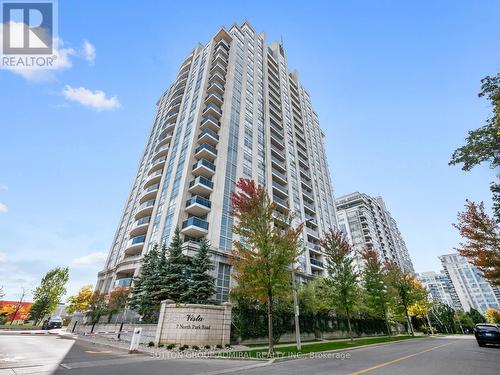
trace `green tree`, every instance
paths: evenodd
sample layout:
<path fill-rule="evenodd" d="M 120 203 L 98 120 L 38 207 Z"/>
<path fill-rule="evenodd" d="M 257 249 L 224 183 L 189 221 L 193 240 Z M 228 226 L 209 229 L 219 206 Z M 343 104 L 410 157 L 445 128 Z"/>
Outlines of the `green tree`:
<path fill-rule="evenodd" d="M 133 287 L 130 296 L 130 305 L 135 311 L 141 315 L 144 322 L 153 322 L 156 320 L 160 306 L 158 300 L 154 296 L 156 295 L 160 285 L 158 278 L 158 266 L 160 258 L 160 254 L 156 245 L 144 257 L 140 274 L 134 279 Z"/>
<path fill-rule="evenodd" d="M 33 294 L 34 302 L 30 310 L 31 317 L 33 318 L 36 326 L 45 316 L 54 312 L 61 298 L 66 292 L 65 286 L 68 280 L 69 276 L 68 268 L 60 268 L 58 267 L 51 270 L 43 277 L 39 286 L 35 290 Z"/>
<path fill-rule="evenodd" d="M 345 238 L 342 232 L 338 230 L 330 229 L 321 241 L 324 255 L 326 259 L 327 279 L 332 288 L 333 302 L 337 310 L 345 315 L 347 319 L 349 335 L 352 342 L 354 339 L 351 324 L 351 316 L 356 305 L 359 296 L 358 279 L 358 274 L 355 270 L 352 254 L 352 247 Z"/>
<path fill-rule="evenodd" d="M 86 316 L 91 318 L 91 323 L 98 323 L 101 316 L 108 314 L 107 294 L 95 291 L 92 296 L 89 302 L 87 311 L 85 313 Z"/>
<path fill-rule="evenodd" d="M 259 301 L 267 305 L 268 326 L 269 356 L 273 353 L 274 334 L 273 329 L 274 325 L 273 316 L 275 309 L 274 304 L 278 299 L 289 297 L 291 290 L 291 265 L 295 264 L 298 254 L 298 239 L 302 229 L 301 225 L 294 229 L 291 224 L 292 217 L 288 212 L 279 216 L 282 224 L 274 223 L 274 211 L 277 205 L 272 202 L 263 186 L 257 186 L 253 180 L 241 179 L 236 183 L 237 191 L 232 193 L 232 214 L 237 223 L 233 226 L 233 233 L 239 236 L 239 240 L 233 241 L 233 248 L 231 260 L 233 267 L 233 276 L 238 285 L 234 292 L 247 299 Z"/>
<path fill-rule="evenodd" d="M 465 329 L 472 330 L 474 327 L 474 322 L 468 314 L 463 312 L 457 312 L 455 315 L 455 320 Z"/>
<path fill-rule="evenodd" d="M 210 244 L 206 238 L 203 238 L 200 242 L 199 248 L 196 254 L 192 260 L 189 269 L 190 276 L 188 289 L 183 296 L 183 300 L 188 303 L 205 304 L 213 302 L 213 297 L 215 293 L 215 280 L 211 273 L 214 268 L 209 254 Z"/>
<path fill-rule="evenodd" d="M 432 320 L 437 321 L 441 328 L 441 331 L 448 333 L 454 333 L 454 319 L 455 311 L 451 307 L 446 304 L 437 303 L 431 307 L 430 313 Z"/>
<path fill-rule="evenodd" d="M 389 305 L 391 300 L 385 281 L 385 276 L 383 266 L 375 250 L 368 248 L 363 251 L 362 256 L 364 260 L 364 268 L 362 276 L 363 280 L 363 286 L 365 291 L 364 296 L 365 305 L 371 315 L 377 318 L 381 318 L 385 320 L 388 336 L 392 333 L 388 317 Z"/>
<path fill-rule="evenodd" d="M 189 265 L 189 258 L 183 254 L 182 249 L 183 241 L 181 237 L 179 228 L 177 227 L 169 247 L 165 265 L 160 267 L 159 273 L 161 277 L 160 301 L 169 298 L 176 302 L 184 302 L 183 297 L 189 288 L 189 284 L 187 272 Z"/>
<path fill-rule="evenodd" d="M 449 165 L 462 164 L 462 170 L 469 171 L 474 167 L 484 162 L 489 162 L 490 168 L 495 169 L 500 166 L 500 72 L 495 76 L 487 76 L 481 80 L 482 86 L 478 97 L 486 97 L 492 106 L 493 112 L 491 116 L 487 120 L 485 125 L 475 130 L 469 132 L 465 145 L 455 150 Z M 491 190 L 493 194 L 494 208 L 496 221 L 500 223 L 500 184 L 493 182 L 491 186 Z"/>
<path fill-rule="evenodd" d="M 392 262 L 388 262 L 385 264 L 386 276 L 386 283 L 396 305 L 396 307 L 400 309 L 404 315 L 406 319 L 410 333 L 414 336 L 414 331 L 411 322 L 409 311 L 411 305 L 420 300 L 421 296 L 418 289 L 418 284 L 415 278 L 411 274 L 400 269 L 396 263 Z"/>
<path fill-rule="evenodd" d="M 485 323 L 486 321 L 485 317 L 478 311 L 476 309 L 472 308 L 466 313 L 470 316 L 470 317 L 474 323 L 474 324 Z"/>

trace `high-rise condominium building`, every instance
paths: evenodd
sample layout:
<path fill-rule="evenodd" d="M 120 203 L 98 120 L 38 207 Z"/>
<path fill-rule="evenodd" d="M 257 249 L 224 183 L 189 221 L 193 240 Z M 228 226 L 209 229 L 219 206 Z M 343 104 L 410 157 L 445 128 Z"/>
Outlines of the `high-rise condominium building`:
<path fill-rule="evenodd" d="M 336 199 L 337 217 L 339 229 L 345 234 L 353 246 L 357 264 L 360 269 L 364 266 L 361 255 L 365 248 L 371 248 L 377 251 L 381 260 L 387 260 L 395 262 L 399 265 L 401 269 L 414 273 L 413 265 L 405 243 L 399 230 L 396 222 L 392 217 L 386 208 L 382 197 L 371 197 L 363 193 L 355 192 Z"/>
<path fill-rule="evenodd" d="M 300 274 L 305 278 L 324 273 L 324 266 L 318 243 L 320 233 L 337 224 L 331 181 L 318 117 L 312 108 L 310 95 L 299 82 L 297 73 L 289 71 L 283 45 L 275 42 L 268 47 L 265 34 L 257 34 L 248 23 L 221 28 L 206 45 L 197 45 L 181 64 L 176 79 L 157 101 L 157 113 L 103 271 L 98 274 L 98 289 L 105 292 L 118 285 L 131 285 L 132 277 L 138 274 L 143 256 L 156 244 L 169 244 L 176 227 L 181 228 L 187 254 L 193 255 L 197 248 L 197 241 L 205 235 L 210 241 L 217 280 L 217 300 L 227 300 L 230 286 L 230 267 L 228 260 L 234 238 L 232 231 L 234 223 L 230 213 L 230 193 L 235 190 L 235 183 L 240 177 L 252 179 L 266 187 L 269 194 L 276 203 L 276 215 L 291 209 L 298 222 L 306 222 L 302 236 L 307 248 L 299 260 Z"/>
<path fill-rule="evenodd" d="M 445 272 L 451 281 L 457 294 L 464 311 L 468 311 L 472 308 L 484 313 L 490 307 L 500 309 L 500 295 L 498 287 L 492 287 L 480 274 L 479 270 L 467 261 L 467 259 L 457 254 L 447 254 L 439 257 Z"/>
<path fill-rule="evenodd" d="M 461 303 L 451 281 L 444 271 L 439 272 L 441 273 L 431 272 L 423 272 L 417 275 L 418 278 L 426 289 L 428 290 L 433 301 L 447 305 L 458 311 L 463 310 Z"/>

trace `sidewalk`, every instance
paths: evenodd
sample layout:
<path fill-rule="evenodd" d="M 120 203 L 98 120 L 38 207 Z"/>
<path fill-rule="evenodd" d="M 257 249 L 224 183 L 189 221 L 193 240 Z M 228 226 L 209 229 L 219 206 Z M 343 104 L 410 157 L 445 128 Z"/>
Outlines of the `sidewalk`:
<path fill-rule="evenodd" d="M 328 339 L 312 341 L 302 342 L 301 345 L 304 346 L 316 344 L 320 343 L 337 342 L 348 341 L 351 339 L 349 338 L 339 338 L 335 339 Z M 387 335 L 382 335 L 380 336 L 370 336 L 358 337 L 354 337 L 354 340 L 359 339 L 381 338 L 388 337 Z M 268 345 L 264 344 L 260 346 L 254 346 L 248 347 L 250 351 L 251 350 L 260 350 L 267 349 Z M 274 346 L 275 348 L 286 347 L 295 345 L 295 342 L 288 342 L 290 343 L 275 344 Z M 398 335 L 393 335 L 393 337 L 397 336 Z"/>
<path fill-rule="evenodd" d="M 39 329 L 35 330 L 12 330 L 8 329 L 10 330 L 0 330 L 0 335 L 40 335 L 57 334 L 61 334 L 62 329 L 44 330 Z"/>

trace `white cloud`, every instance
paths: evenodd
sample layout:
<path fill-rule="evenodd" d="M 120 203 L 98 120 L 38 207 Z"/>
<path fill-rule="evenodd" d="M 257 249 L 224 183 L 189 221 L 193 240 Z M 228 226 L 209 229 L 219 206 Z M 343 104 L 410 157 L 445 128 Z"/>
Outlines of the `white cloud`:
<path fill-rule="evenodd" d="M 2 185 L 0 185 L 0 190 L 6 191 L 8 190 L 8 186 L 4 184 Z"/>
<path fill-rule="evenodd" d="M 80 257 L 73 260 L 71 264 L 78 266 L 88 266 L 95 265 L 103 263 L 106 259 L 106 253 L 102 252 L 95 252 L 84 256 Z"/>
<path fill-rule="evenodd" d="M 107 97 L 103 91 L 98 90 L 92 91 L 83 87 L 76 88 L 66 85 L 62 91 L 62 93 L 66 99 L 78 102 L 83 105 L 89 107 L 98 111 L 107 110 L 112 110 L 120 107 L 121 105 L 116 96 L 111 97 Z"/>
<path fill-rule="evenodd" d="M 0 213 L 6 213 L 8 212 L 8 208 L 7 207 L 4 203 L 0 202 Z"/>
<path fill-rule="evenodd" d="M 89 62 L 89 64 L 93 65 L 96 57 L 96 51 L 95 46 L 88 41 L 89 40 L 84 40 L 83 43 L 83 55 L 85 59 Z"/>
<path fill-rule="evenodd" d="M 7 254 L 4 252 L 0 252 L 0 264 L 2 263 L 6 263 L 7 261 Z"/>

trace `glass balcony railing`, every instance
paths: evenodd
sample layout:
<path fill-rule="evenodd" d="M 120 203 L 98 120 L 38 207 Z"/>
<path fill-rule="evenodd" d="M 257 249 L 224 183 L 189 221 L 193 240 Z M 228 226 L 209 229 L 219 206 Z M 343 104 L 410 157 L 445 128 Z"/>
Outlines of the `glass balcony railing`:
<path fill-rule="evenodd" d="M 213 182 L 210 180 L 202 176 L 200 176 L 191 181 L 189 186 L 191 187 L 199 183 L 200 184 L 204 185 L 212 189 L 213 187 Z"/>
<path fill-rule="evenodd" d="M 199 204 L 208 208 L 211 208 L 211 201 L 203 197 L 199 196 L 193 196 L 193 197 L 187 200 L 186 203 L 186 207 L 188 207 L 191 205 L 195 204 Z"/>
<path fill-rule="evenodd" d="M 152 185 L 147 188 L 143 191 L 143 195 L 144 195 L 152 191 L 158 190 L 159 188 L 159 184 L 156 184 Z"/>
<path fill-rule="evenodd" d="M 146 208 L 154 206 L 155 202 L 155 199 L 151 199 L 151 200 L 145 202 L 141 204 L 138 208 L 139 211 Z"/>
<path fill-rule="evenodd" d="M 124 278 L 118 279 L 116 280 L 114 286 L 117 287 L 125 287 L 127 288 L 131 286 L 133 278 L 131 277 L 126 277 L 128 278 Z"/>
<path fill-rule="evenodd" d="M 213 171 L 215 171 L 216 167 L 215 164 L 212 163 L 205 159 L 200 159 L 197 163 L 193 164 L 192 168 L 193 170 L 201 166 L 204 166 Z"/>
<path fill-rule="evenodd" d="M 195 153 L 195 154 L 203 150 L 206 150 L 216 155 L 217 155 L 217 149 L 211 145 L 207 143 L 203 143 L 198 147 L 196 148 Z"/>
<path fill-rule="evenodd" d="M 183 222 L 182 226 L 182 230 L 183 229 L 190 226 L 195 226 L 203 229 L 208 230 L 209 223 L 206 221 L 197 217 L 191 217 L 189 218 Z"/>
<path fill-rule="evenodd" d="M 287 176 L 284 174 L 280 172 L 274 168 L 272 168 L 272 173 L 273 173 L 282 179 L 282 180 L 287 181 Z"/>
<path fill-rule="evenodd" d="M 310 258 L 310 262 L 311 264 L 319 267 L 324 268 L 324 266 L 323 262 L 320 261 L 314 258 Z"/>
<path fill-rule="evenodd" d="M 203 136 L 208 135 L 216 139 L 217 140 L 219 140 L 219 135 L 214 131 L 210 129 L 205 129 L 198 135 L 198 139 L 202 138 Z"/>
<path fill-rule="evenodd" d="M 145 241 L 146 236 L 145 235 L 142 235 L 134 237 L 129 241 L 129 246 L 135 245 L 137 244 L 144 243 Z"/>
<path fill-rule="evenodd" d="M 272 186 L 285 193 L 288 194 L 288 190 L 284 185 L 283 187 L 280 183 L 279 185 L 276 181 L 273 181 L 272 184 Z"/>
<path fill-rule="evenodd" d="M 273 195 L 273 201 L 274 201 L 282 205 L 283 206 L 289 207 L 288 206 L 288 205 L 287 201 L 283 199 L 278 197 L 275 195 Z"/>
<path fill-rule="evenodd" d="M 149 224 L 151 217 L 149 216 L 145 217 L 144 217 L 134 222 L 133 228 L 146 224 Z"/>

